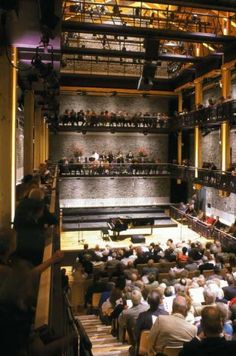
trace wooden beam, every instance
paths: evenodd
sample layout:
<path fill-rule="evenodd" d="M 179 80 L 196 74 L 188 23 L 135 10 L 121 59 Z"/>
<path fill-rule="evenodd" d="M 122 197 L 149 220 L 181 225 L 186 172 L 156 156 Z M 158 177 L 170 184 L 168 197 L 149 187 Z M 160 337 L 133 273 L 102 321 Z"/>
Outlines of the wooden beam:
<path fill-rule="evenodd" d="M 135 95 L 148 94 L 146 95 L 165 96 L 177 96 L 178 94 L 177 92 L 171 91 L 149 90 L 151 91 L 140 91 L 136 89 L 127 89 L 107 88 L 96 88 L 92 87 L 66 86 L 61 86 L 59 91 L 63 91 L 71 93 L 79 91 L 86 92 L 95 92 L 99 94 L 100 93 L 115 93 L 113 92 L 122 93 Z"/>

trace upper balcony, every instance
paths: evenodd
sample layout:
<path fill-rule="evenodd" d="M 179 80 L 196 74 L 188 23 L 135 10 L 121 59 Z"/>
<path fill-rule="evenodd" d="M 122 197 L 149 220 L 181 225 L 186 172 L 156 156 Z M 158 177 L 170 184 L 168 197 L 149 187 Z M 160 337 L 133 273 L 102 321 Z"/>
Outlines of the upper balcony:
<path fill-rule="evenodd" d="M 178 114 L 176 119 L 173 125 L 174 125 L 176 129 L 190 129 L 196 126 L 205 127 L 217 127 L 224 121 L 229 121 L 231 126 L 236 125 L 236 100 L 229 100 L 231 101 L 226 101 L 219 104 L 206 107 L 202 107 L 197 110 L 192 111 L 188 112 L 185 112 Z"/>

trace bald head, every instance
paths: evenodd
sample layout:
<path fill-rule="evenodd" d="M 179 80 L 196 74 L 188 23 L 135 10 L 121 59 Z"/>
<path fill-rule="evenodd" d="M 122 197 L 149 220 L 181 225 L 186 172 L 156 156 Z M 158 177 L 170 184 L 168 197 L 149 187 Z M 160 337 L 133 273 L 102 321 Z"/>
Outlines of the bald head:
<path fill-rule="evenodd" d="M 185 317 L 186 317 L 188 310 L 188 306 L 186 298 L 182 296 L 177 296 L 173 301 L 173 309 L 172 307 L 173 313 L 177 313 L 181 314 Z"/>
<path fill-rule="evenodd" d="M 140 291 L 138 290 L 133 290 L 131 294 L 131 299 L 134 306 L 138 306 L 136 305 L 140 304 L 142 297 L 142 295 Z"/>
<path fill-rule="evenodd" d="M 223 328 L 223 321 L 221 312 L 218 307 L 209 306 L 208 307 L 204 307 L 201 314 L 202 319 L 201 320 L 201 325 L 204 333 L 206 337 L 220 336 L 222 332 Z"/>

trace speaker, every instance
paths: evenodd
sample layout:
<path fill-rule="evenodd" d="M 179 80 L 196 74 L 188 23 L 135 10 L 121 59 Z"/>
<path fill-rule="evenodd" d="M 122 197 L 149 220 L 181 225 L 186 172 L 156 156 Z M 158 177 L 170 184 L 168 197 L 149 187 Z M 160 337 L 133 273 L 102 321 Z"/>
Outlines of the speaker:
<path fill-rule="evenodd" d="M 133 235 L 131 238 L 131 242 L 135 244 L 136 243 L 146 243 L 146 240 L 144 236 L 142 235 Z"/>
<path fill-rule="evenodd" d="M 145 38 L 144 42 L 145 54 L 145 59 L 150 61 L 154 60 L 158 60 L 159 49 L 160 41 L 154 38 Z"/>

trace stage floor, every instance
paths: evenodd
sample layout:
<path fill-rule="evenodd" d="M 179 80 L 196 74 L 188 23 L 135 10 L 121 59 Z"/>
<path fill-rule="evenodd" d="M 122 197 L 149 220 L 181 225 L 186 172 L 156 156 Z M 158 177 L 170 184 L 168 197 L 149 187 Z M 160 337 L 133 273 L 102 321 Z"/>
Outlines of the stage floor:
<path fill-rule="evenodd" d="M 108 245 L 113 248 L 122 247 L 128 247 L 131 243 L 131 237 L 127 237 L 119 241 L 104 241 L 101 235 L 101 231 L 77 231 L 65 232 L 61 231 L 61 250 L 66 251 L 74 251 L 78 250 L 83 249 L 83 244 L 88 243 L 90 248 L 94 248 L 97 244 L 102 248 Z M 191 230 L 186 226 L 178 223 L 177 227 L 158 228 L 154 228 L 152 235 L 145 236 L 146 240 L 146 246 L 153 242 L 155 243 L 159 242 L 166 249 L 166 242 L 170 237 L 176 243 L 178 242 L 191 240 L 192 241 L 201 240 L 202 243 L 206 240 L 198 235 L 198 234 Z M 133 229 L 133 234 L 140 235 L 144 233 L 143 229 L 135 229 L 135 232 Z M 137 246 L 140 244 L 134 244 Z"/>

